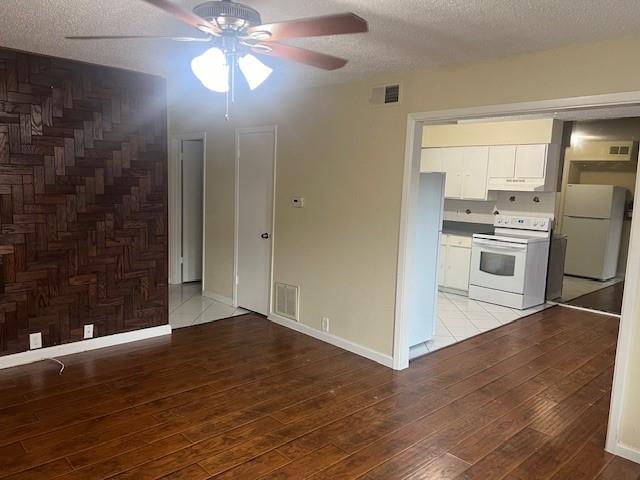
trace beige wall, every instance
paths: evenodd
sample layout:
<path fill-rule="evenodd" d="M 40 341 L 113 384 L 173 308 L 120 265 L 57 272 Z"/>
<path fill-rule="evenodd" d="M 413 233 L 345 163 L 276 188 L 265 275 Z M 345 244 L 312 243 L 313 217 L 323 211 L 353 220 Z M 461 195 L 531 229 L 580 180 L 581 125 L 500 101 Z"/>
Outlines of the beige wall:
<path fill-rule="evenodd" d="M 605 171 L 580 171 L 579 183 L 588 184 L 614 185 L 624 187 L 627 191 L 627 200 L 632 201 L 635 195 L 636 171 L 623 172 Z"/>
<path fill-rule="evenodd" d="M 331 333 L 384 354 L 392 355 L 396 272 L 404 148 L 407 114 L 412 112 L 626 91 L 640 89 L 640 64 L 631 61 L 640 47 L 640 37 L 576 46 L 465 65 L 380 76 L 359 82 L 307 90 L 274 90 L 270 87 L 255 92 L 250 106 L 242 100 L 235 108 L 235 120 L 226 126 L 221 118 L 220 102 L 211 94 L 194 97 L 177 91 L 176 82 L 170 80 L 171 97 L 180 101 L 170 109 L 170 128 L 173 133 L 207 130 L 207 212 L 206 289 L 225 296 L 231 296 L 233 243 L 233 127 L 278 124 L 278 152 L 274 279 L 301 287 L 300 321 L 319 330 L 322 316 L 331 317 Z M 374 107 L 367 104 L 370 88 L 387 81 L 401 81 L 403 102 L 398 106 Z M 291 194 L 305 196 L 305 209 L 293 209 L 288 205 Z M 634 443 L 640 447 L 640 434 Z"/>

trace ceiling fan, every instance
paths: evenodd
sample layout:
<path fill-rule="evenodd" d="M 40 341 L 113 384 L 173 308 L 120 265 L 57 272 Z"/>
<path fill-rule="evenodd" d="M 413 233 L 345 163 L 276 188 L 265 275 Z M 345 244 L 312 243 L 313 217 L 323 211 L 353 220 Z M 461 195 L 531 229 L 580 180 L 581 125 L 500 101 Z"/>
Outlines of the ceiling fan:
<path fill-rule="evenodd" d="M 182 42 L 210 42 L 215 46 L 192 60 L 192 71 L 204 86 L 214 91 L 227 94 L 227 119 L 229 115 L 229 101 L 234 101 L 235 71 L 238 66 L 252 90 L 257 88 L 273 71 L 252 54 L 266 55 L 300 63 L 326 70 L 339 69 L 347 63 L 345 59 L 281 43 L 278 41 L 296 38 L 368 32 L 368 26 L 365 20 L 353 13 L 345 13 L 264 24 L 258 11 L 248 6 L 228 0 L 207 1 L 196 6 L 190 11 L 169 0 L 142 0 L 161 9 L 204 34 L 196 37 L 157 36 L 153 35 L 99 36 L 72 36 L 64 38 L 75 40 L 124 39 L 158 38 Z"/>

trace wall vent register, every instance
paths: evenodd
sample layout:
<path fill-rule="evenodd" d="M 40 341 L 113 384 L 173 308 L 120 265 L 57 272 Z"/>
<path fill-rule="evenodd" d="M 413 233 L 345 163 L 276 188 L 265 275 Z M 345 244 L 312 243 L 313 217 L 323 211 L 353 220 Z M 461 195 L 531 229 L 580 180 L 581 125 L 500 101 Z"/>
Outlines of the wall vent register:
<path fill-rule="evenodd" d="M 298 306 L 299 290 L 298 286 L 294 286 L 276 282 L 275 285 L 275 313 L 286 318 L 293 320 L 298 321 Z"/>
<path fill-rule="evenodd" d="M 371 92 L 370 104 L 375 105 L 383 105 L 394 104 L 399 103 L 400 99 L 400 84 L 393 84 L 391 85 L 386 85 L 373 88 Z"/>

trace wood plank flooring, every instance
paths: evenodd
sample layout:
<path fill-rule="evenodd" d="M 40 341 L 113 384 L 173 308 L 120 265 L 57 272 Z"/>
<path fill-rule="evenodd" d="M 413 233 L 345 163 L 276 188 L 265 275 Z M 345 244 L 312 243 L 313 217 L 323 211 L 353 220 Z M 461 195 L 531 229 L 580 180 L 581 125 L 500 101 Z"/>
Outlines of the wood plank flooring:
<path fill-rule="evenodd" d="M 171 338 L 162 338 L 65 357 L 66 370 L 58 376 L 58 365 L 49 361 L 0 371 L 0 479 L 246 479 L 530 479 L 638 479 L 640 466 L 613 456 L 603 450 L 618 324 L 615 318 L 555 307 L 415 360 L 408 369 L 400 373 L 271 323 L 253 314 L 175 331 Z"/>
<path fill-rule="evenodd" d="M 568 302 L 568 304 L 585 308 L 616 314 L 621 314 L 624 286 L 624 282 L 620 282 L 615 284 L 576 298 Z"/>

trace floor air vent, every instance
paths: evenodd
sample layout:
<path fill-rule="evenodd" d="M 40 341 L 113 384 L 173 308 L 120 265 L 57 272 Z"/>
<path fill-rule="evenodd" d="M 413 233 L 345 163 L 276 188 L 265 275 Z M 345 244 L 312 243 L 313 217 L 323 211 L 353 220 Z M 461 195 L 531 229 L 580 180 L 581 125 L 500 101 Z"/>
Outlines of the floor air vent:
<path fill-rule="evenodd" d="M 400 99 L 400 84 L 393 84 L 391 85 L 387 85 L 375 87 L 372 90 L 370 100 L 370 104 L 375 105 L 383 105 L 394 104 L 399 103 Z"/>
<path fill-rule="evenodd" d="M 298 287 L 276 282 L 275 285 L 275 313 L 279 315 L 293 320 L 298 321 Z"/>

